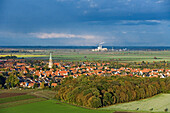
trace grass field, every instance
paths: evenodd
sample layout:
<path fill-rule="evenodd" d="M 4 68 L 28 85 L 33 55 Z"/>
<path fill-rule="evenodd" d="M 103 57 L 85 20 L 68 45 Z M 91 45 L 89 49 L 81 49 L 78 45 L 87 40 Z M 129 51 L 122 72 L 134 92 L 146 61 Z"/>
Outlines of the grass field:
<path fill-rule="evenodd" d="M 170 94 L 160 94 L 158 95 L 157 95 L 153 97 L 150 98 L 137 101 L 135 101 L 127 103 L 120 104 L 114 105 L 108 107 L 100 108 L 102 110 L 125 110 L 129 111 L 127 110 L 131 110 L 135 111 L 138 107 L 140 109 L 137 111 L 143 111 L 150 112 L 153 107 L 152 113 L 153 112 L 164 112 L 164 111 L 167 107 L 170 113 Z"/>
<path fill-rule="evenodd" d="M 47 112 L 54 113 L 113 113 L 116 111 L 132 111 L 133 113 L 135 112 L 139 112 L 140 113 L 140 110 L 142 113 L 144 112 L 146 113 L 151 112 L 150 109 L 153 108 L 153 110 L 152 112 L 160 113 L 164 113 L 164 109 L 166 108 L 170 109 L 170 94 L 162 94 L 155 96 L 151 98 L 146 99 L 132 102 L 120 104 L 115 105 L 107 107 L 96 109 L 89 109 L 76 106 L 65 103 L 60 102 L 54 99 L 53 98 L 55 94 L 55 92 L 50 90 L 6 90 L 0 90 L 1 91 L 0 95 L 4 93 L 27 93 L 24 95 L 14 96 L 10 97 L 0 98 L 0 113 L 49 113 Z M 31 95 L 36 96 L 40 96 L 36 98 L 35 98 L 31 96 L 29 98 L 28 94 Z M 139 108 L 139 110 L 137 111 L 136 110 L 136 108 Z M 18 98 L 20 97 L 21 99 Z"/>
<path fill-rule="evenodd" d="M 131 62 L 146 61 L 150 62 L 157 61 L 170 61 L 170 51 L 134 51 L 116 52 L 93 52 L 85 50 L 81 50 L 80 52 L 74 52 L 66 50 L 66 53 L 63 49 L 63 51 L 59 50 L 61 51 L 53 51 L 53 59 L 58 60 L 75 61 L 83 61 L 90 60 L 88 61 L 103 60 L 119 60 L 121 62 Z M 39 53 L 27 53 L 21 54 L 23 53 L 12 54 L 15 55 L 18 57 L 32 58 L 32 57 L 40 59 L 48 59 L 50 50 L 45 52 Z M 0 57 L 3 56 L 3 57 L 11 54 L 9 52 L 8 54 L 2 55 L 0 55 Z M 158 59 L 154 59 L 155 56 Z"/>
<path fill-rule="evenodd" d="M 141 61 L 146 61 L 150 62 L 157 61 L 170 61 L 170 51 L 127 51 L 123 52 L 103 52 L 105 53 L 101 52 L 93 52 L 87 53 L 89 52 L 81 53 L 60 54 L 56 55 L 54 53 L 54 57 L 60 59 L 60 60 L 64 59 L 68 60 L 72 59 L 73 60 L 93 60 L 91 61 L 96 60 L 111 60 L 115 59 L 116 60 L 121 60 L 119 61 L 124 62 Z M 155 56 L 158 59 L 154 59 Z"/>
<path fill-rule="evenodd" d="M 35 90 L 16 90 L 13 89 L 9 90 L 0 90 L 0 109 L 5 108 L 16 106 L 25 104 L 37 102 L 47 100 L 47 99 L 40 97 L 38 97 L 38 96 L 31 94 L 35 92 Z"/>
<path fill-rule="evenodd" d="M 23 54 L 13 54 L 13 56 L 22 57 L 47 57 L 47 55 L 38 55 L 26 54 L 27 55 Z M 0 55 L 0 57 L 11 56 L 10 54 L 5 54 L 7 55 Z"/>
<path fill-rule="evenodd" d="M 78 107 L 71 105 L 59 102 L 58 102 L 55 100 L 45 100 L 47 101 L 43 101 L 34 103 L 26 104 L 18 106 L 8 108 L 0 109 L 0 113 L 113 113 L 110 111 L 105 111 L 95 110 L 87 109 L 79 107 Z"/>
<path fill-rule="evenodd" d="M 7 108 L 18 106 L 27 104 L 32 103 L 39 102 L 40 101 L 44 101 L 47 99 L 43 98 L 32 98 L 34 99 L 29 99 L 17 101 L 11 102 L 0 104 L 0 113 L 4 113 L 2 112 L 1 111 L 2 108 L 6 108 L 9 109 Z M 10 112 L 13 113 L 13 111 Z M 18 111 L 18 113 L 19 113 L 19 112 Z"/>
<path fill-rule="evenodd" d="M 19 95 L 21 96 L 16 96 L 3 98 L 0 98 L 0 104 L 10 102 L 18 101 L 23 100 L 37 98 L 35 96 L 29 95 Z"/>

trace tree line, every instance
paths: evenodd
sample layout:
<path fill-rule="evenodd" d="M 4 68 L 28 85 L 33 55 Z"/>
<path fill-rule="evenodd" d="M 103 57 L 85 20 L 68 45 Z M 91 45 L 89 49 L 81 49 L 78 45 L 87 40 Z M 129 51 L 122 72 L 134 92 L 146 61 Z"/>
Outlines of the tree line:
<path fill-rule="evenodd" d="M 161 93 L 167 93 L 170 89 L 170 77 L 164 79 L 158 78 L 147 78 L 127 77 L 111 76 L 111 77 L 91 76 L 82 76 L 75 79 L 70 77 L 70 78 L 63 79 L 65 80 L 61 83 L 62 84 L 57 86 L 55 90 L 57 90 L 56 98 L 59 100 L 69 103 L 87 107 L 96 108 L 111 105 L 118 103 L 133 101 L 146 98 Z"/>

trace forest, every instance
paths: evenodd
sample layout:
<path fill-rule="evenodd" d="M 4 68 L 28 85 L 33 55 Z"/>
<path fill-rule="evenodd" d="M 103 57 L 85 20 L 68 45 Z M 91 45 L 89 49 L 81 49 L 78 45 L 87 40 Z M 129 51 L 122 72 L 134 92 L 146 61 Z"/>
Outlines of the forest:
<path fill-rule="evenodd" d="M 146 98 L 151 97 L 160 93 L 169 93 L 170 91 L 170 77 L 162 79 L 163 78 L 149 78 L 145 77 L 145 78 L 136 77 L 132 77 L 124 76 L 126 77 L 114 76 L 107 77 L 95 76 L 81 76 L 77 78 L 67 78 L 60 84 L 62 85 L 58 85 L 55 89 L 57 91 L 56 98 L 57 99 L 61 101 L 76 105 L 92 108 L 97 108 L 112 105 L 114 104 L 128 102 Z"/>

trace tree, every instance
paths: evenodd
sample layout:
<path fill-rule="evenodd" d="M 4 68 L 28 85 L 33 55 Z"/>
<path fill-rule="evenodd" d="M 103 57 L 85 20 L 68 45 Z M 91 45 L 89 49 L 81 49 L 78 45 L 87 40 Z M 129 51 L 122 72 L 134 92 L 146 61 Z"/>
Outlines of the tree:
<path fill-rule="evenodd" d="M 168 92 L 170 89 L 170 77 L 164 78 L 166 79 L 156 78 L 150 78 L 130 77 L 124 77 L 114 76 L 110 77 L 92 76 L 81 76 L 75 79 L 73 78 L 67 78 L 59 85 L 55 88 L 57 92 L 56 98 L 66 102 L 83 106 L 89 107 L 96 108 L 113 104 L 117 103 L 128 102 L 134 100 L 142 99 L 148 97 L 164 92 Z"/>
<path fill-rule="evenodd" d="M 14 87 L 19 84 L 19 80 L 16 75 L 16 73 L 11 73 L 9 77 L 7 78 L 6 83 L 8 88 L 13 87 Z"/>
<path fill-rule="evenodd" d="M 3 87 L 5 83 L 5 77 L 2 76 L 4 75 L 0 75 L 0 85 Z"/>
<path fill-rule="evenodd" d="M 33 87 L 36 88 L 38 87 L 38 84 L 36 82 Z"/>
<path fill-rule="evenodd" d="M 96 108 L 98 108 L 102 106 L 101 99 L 97 97 L 93 96 L 90 98 L 89 97 L 88 103 L 89 107 Z"/>
<path fill-rule="evenodd" d="M 103 100 L 103 104 L 106 105 L 111 105 L 114 99 L 113 97 L 112 99 L 112 94 L 108 92 L 107 91 L 104 95 Z"/>
<path fill-rule="evenodd" d="M 41 82 L 40 87 L 42 89 L 46 88 L 45 87 L 44 83 L 45 85 L 45 83 L 43 82 L 45 81 Z"/>
<path fill-rule="evenodd" d="M 163 111 L 168 112 L 168 108 L 167 108 Z"/>
<path fill-rule="evenodd" d="M 55 69 L 53 70 L 56 71 L 56 65 L 52 65 L 54 66 L 51 68 Z"/>
<path fill-rule="evenodd" d="M 38 79 L 40 77 L 38 75 L 34 75 L 34 79 Z"/>

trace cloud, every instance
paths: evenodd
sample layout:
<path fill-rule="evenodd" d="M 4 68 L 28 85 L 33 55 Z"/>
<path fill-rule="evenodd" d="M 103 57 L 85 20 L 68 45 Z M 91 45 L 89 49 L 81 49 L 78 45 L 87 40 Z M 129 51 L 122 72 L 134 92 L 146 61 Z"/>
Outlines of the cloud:
<path fill-rule="evenodd" d="M 163 0 L 159 0 L 154 3 L 159 3 L 157 4 L 162 3 L 165 1 Z"/>
<path fill-rule="evenodd" d="M 159 20 L 146 20 L 146 22 L 150 22 L 157 23 L 161 23 L 161 21 Z"/>
<path fill-rule="evenodd" d="M 126 31 L 122 31 L 123 35 L 124 34 L 128 33 Z"/>
<path fill-rule="evenodd" d="M 93 39 L 98 38 L 98 36 L 90 35 L 80 35 L 72 34 L 58 33 L 29 33 L 29 34 L 38 38 L 44 39 L 55 38 L 74 38 L 89 39 Z"/>
<path fill-rule="evenodd" d="M 121 22 L 117 24 L 128 25 L 155 25 L 160 24 L 163 22 L 160 20 L 123 20 L 125 21 L 121 21 Z"/>

